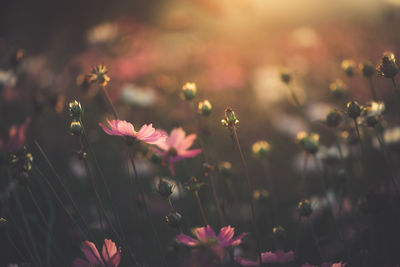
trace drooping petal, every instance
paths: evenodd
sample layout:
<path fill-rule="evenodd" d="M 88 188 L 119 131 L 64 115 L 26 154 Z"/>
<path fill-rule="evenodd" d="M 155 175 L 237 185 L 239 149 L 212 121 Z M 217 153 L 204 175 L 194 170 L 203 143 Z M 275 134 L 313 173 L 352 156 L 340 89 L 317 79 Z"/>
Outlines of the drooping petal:
<path fill-rule="evenodd" d="M 208 225 L 207 226 L 198 228 L 197 227 L 194 231 L 198 239 L 198 240 L 202 241 L 206 241 L 211 238 L 216 238 L 216 234 L 212 228 Z"/>
<path fill-rule="evenodd" d="M 104 244 L 102 248 L 102 253 L 103 257 L 107 265 L 110 261 L 110 259 L 114 257 L 118 252 L 115 244 L 112 240 L 108 239 L 105 239 L 104 242 Z"/>
<path fill-rule="evenodd" d="M 88 241 L 84 241 L 81 245 L 81 250 L 85 255 L 87 259 L 91 265 L 98 264 L 103 265 L 103 262 L 96 247 L 93 242 Z"/>
<path fill-rule="evenodd" d="M 235 261 L 240 264 L 244 266 L 260 266 L 260 265 L 259 261 L 254 261 L 246 259 L 239 257 L 235 257 Z"/>
<path fill-rule="evenodd" d="M 176 242 L 177 241 L 191 247 L 196 246 L 198 243 L 198 241 L 187 235 L 183 234 L 178 234 L 176 238 Z"/>
<path fill-rule="evenodd" d="M 75 267 L 90 267 L 90 266 L 89 262 L 86 261 L 80 258 L 78 258 L 74 260 L 72 266 Z"/>
<path fill-rule="evenodd" d="M 218 238 L 219 242 L 222 246 L 226 246 L 230 244 L 230 242 L 234 235 L 234 228 L 233 228 L 230 226 L 226 226 L 222 228 L 221 227 L 220 233 L 219 231 Z"/>

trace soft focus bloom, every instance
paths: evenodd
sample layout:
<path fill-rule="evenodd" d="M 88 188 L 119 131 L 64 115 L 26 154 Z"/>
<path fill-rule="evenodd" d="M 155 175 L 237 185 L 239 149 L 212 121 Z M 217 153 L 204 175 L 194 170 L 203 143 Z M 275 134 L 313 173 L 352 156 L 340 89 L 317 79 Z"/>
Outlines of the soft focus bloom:
<path fill-rule="evenodd" d="M 104 244 L 102 250 L 102 258 L 100 255 L 94 243 L 87 241 L 82 242 L 81 247 L 81 251 L 84 253 L 87 260 L 84 260 L 80 258 L 75 259 L 73 263 L 73 267 L 89 267 L 93 266 L 110 267 L 117 267 L 120 262 L 121 253 L 121 249 L 116 247 L 115 243 L 109 239 L 105 239 Z"/>
<path fill-rule="evenodd" d="M 10 129 L 9 130 L 9 137 L 6 143 L 0 137 L 0 150 L 4 149 L 8 151 L 9 152 L 14 152 L 21 149 L 24 145 L 26 141 L 27 130 L 30 123 L 30 118 L 28 117 L 23 124 L 19 125 L 12 125 Z"/>
<path fill-rule="evenodd" d="M 104 65 L 99 65 L 95 67 L 94 67 L 89 75 L 88 74 L 89 81 L 93 82 L 97 82 L 102 86 L 106 86 L 110 80 L 110 77 L 107 75 L 108 71 L 107 67 Z"/>
<path fill-rule="evenodd" d="M 124 136 L 131 137 L 149 144 L 157 144 L 166 141 L 167 135 L 160 131 L 152 127 L 152 124 L 146 125 L 146 124 L 141 127 L 139 131 L 136 132 L 133 125 L 127 121 L 121 120 L 113 120 L 111 121 L 107 119 L 108 124 L 109 128 L 100 123 L 99 122 L 99 126 L 103 129 L 106 134 L 117 136 Z"/>
<path fill-rule="evenodd" d="M 299 144 L 302 149 L 306 152 L 310 154 L 314 154 L 318 152 L 319 146 L 319 135 L 315 133 L 312 133 L 308 134 L 305 132 L 300 132 L 299 134 L 298 132 L 296 139 L 296 143 Z"/>
<path fill-rule="evenodd" d="M 266 252 L 262 253 L 262 263 L 283 263 L 290 262 L 294 260 L 294 253 L 293 251 L 285 252 L 281 250 L 277 250 L 274 252 Z M 235 257 L 235 261 L 242 265 L 247 266 L 260 266 L 260 265 L 259 261 L 253 261 L 239 257 Z"/>
<path fill-rule="evenodd" d="M 254 156 L 260 158 L 265 158 L 269 156 L 270 149 L 270 145 L 267 141 L 263 140 L 260 140 L 252 144 L 252 151 Z"/>
<path fill-rule="evenodd" d="M 222 248 L 234 246 L 237 246 L 241 244 L 244 237 L 245 237 L 246 233 L 243 233 L 233 239 L 234 233 L 234 228 L 230 226 L 226 226 L 222 228 L 217 236 L 214 230 L 208 225 L 207 226 L 193 229 L 193 231 L 197 238 L 197 240 L 187 235 L 180 233 L 176 238 L 177 241 L 191 247 L 196 247 L 204 245 L 208 245 L 214 247 Z"/>
<path fill-rule="evenodd" d="M 174 128 L 170 133 L 169 137 L 166 132 L 162 131 L 161 130 L 161 134 L 168 136 L 165 141 L 159 142 L 157 144 L 158 148 L 162 151 L 157 150 L 163 157 L 167 159 L 171 175 L 175 176 L 173 165 L 176 162 L 185 158 L 191 158 L 201 153 L 201 149 L 195 149 L 189 150 L 197 136 L 196 134 L 191 134 L 187 136 L 185 132 L 182 128 Z"/>
<path fill-rule="evenodd" d="M 386 108 L 384 102 L 378 102 L 372 101 L 367 104 L 363 109 L 361 115 L 361 121 L 365 124 L 370 127 L 375 127 L 382 118 L 383 116 L 383 112 L 384 112 Z"/>

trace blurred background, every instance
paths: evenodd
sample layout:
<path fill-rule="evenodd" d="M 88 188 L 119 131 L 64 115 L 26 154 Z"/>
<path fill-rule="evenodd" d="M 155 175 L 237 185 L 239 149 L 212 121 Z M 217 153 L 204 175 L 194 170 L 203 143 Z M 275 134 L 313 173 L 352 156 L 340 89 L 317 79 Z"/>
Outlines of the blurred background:
<path fill-rule="evenodd" d="M 352 249 L 349 257 L 327 218 L 326 199 L 330 198 L 342 209 L 342 199 L 351 195 L 347 191 L 343 193 L 335 173 L 339 156 L 335 153 L 333 167 L 325 162 L 326 155 L 319 155 L 330 182 L 330 191 L 325 195 L 320 187 L 318 169 L 311 159 L 304 169 L 304 155 L 294 141 L 299 131 L 317 132 L 326 149 L 335 145 L 335 133 L 322 122 L 330 109 L 344 110 L 346 101 L 356 100 L 363 105 L 372 100 L 368 82 L 357 69 L 354 77 L 348 77 L 340 67 L 343 59 L 352 59 L 358 64 L 368 61 L 376 65 L 384 51 L 400 52 L 400 0 L 360 0 L 344 1 L 292 0 L 270 1 L 262 0 L 100 1 L 4 1 L 0 10 L 0 91 L 2 167 L 1 187 L 3 202 L 2 217 L 13 216 L 4 235 L 15 243 L 0 242 L 0 265 L 28 262 L 24 213 L 44 258 L 49 244 L 27 186 L 15 187 L 7 175 L 7 166 L 14 149 L 5 145 L 10 134 L 10 128 L 25 124 L 26 132 L 21 139 L 33 156 L 35 166 L 28 180 L 29 187 L 46 216 L 54 240 L 50 242 L 54 254 L 47 260 L 61 266 L 70 266 L 74 258 L 82 256 L 79 247 L 83 238 L 76 230 L 39 173 L 54 179 L 51 170 L 35 144 L 35 140 L 41 145 L 71 192 L 98 239 L 115 238 L 111 232 L 104 233 L 99 229 L 95 203 L 83 164 L 76 154 L 80 149 L 78 139 L 69 133 L 68 102 L 78 99 L 86 111 L 83 119 L 97 163 L 89 157 L 90 165 L 94 170 L 99 165 L 109 186 L 98 185 L 107 210 L 119 214 L 120 226 L 143 266 L 160 266 L 161 259 L 136 192 L 129 185 L 130 170 L 123 140 L 106 135 L 97 124 L 113 114 L 98 84 L 89 84 L 86 78 L 92 67 L 102 63 L 108 67 L 110 79 L 107 89 L 122 118 L 137 126 L 150 123 L 169 132 L 173 127 L 182 127 L 188 133 L 196 133 L 213 141 L 208 144 L 215 162 L 228 161 L 232 163 L 232 173 L 228 178 L 216 173 L 217 190 L 228 222 L 239 232 L 251 232 L 252 227 L 240 158 L 233 146 L 229 131 L 219 123 L 227 106 L 232 106 L 240 121 L 238 133 L 258 193 L 255 198 L 264 251 L 284 248 L 300 255 L 297 263 L 321 263 L 306 222 L 299 241 L 302 246 L 296 250 L 298 227 L 296 207 L 301 195 L 301 176 L 307 176 L 306 196 L 312 198 L 317 214 L 314 220 L 327 260 L 348 261 L 351 266 L 394 266 L 399 263 L 399 243 L 398 216 L 393 215 L 394 204 L 385 198 L 384 182 L 389 170 L 379 149 L 373 145 L 373 132 L 364 131 L 366 155 L 360 155 L 359 149 L 345 138 L 340 139 L 349 158 L 354 157 L 349 167 L 356 192 L 347 207 L 349 213 L 339 218 Z M 173 242 L 177 231 L 166 224 L 164 218 L 170 210 L 168 204 L 155 190 L 158 177 L 171 177 L 166 166 L 152 162 L 148 147 L 143 146 L 134 153 L 139 172 L 144 181 L 152 216 L 171 266 L 187 266 L 189 250 Z M 183 232 L 190 233 L 190 228 L 203 225 L 192 192 L 174 195 L 175 208 L 183 215 Z M 386 105 L 386 127 L 391 129 L 398 125 L 397 106 L 390 80 L 374 76 L 373 80 L 378 96 Z M 188 81 L 197 83 L 198 93 L 194 103 L 207 99 L 212 103 L 213 111 L 209 117 L 200 119 L 180 96 L 182 85 Z M 176 180 L 183 183 L 193 175 L 208 184 L 202 166 L 204 155 L 176 164 Z M 216 229 L 220 227 L 209 185 L 199 191 L 211 225 Z M 251 145 L 260 139 L 269 141 L 271 152 L 266 164 L 252 156 Z M 287 88 L 280 75 L 283 68 L 290 70 L 293 87 L 303 107 L 296 107 Z M 234 253 L 255 258 L 255 239 L 251 234 L 249 240 Z M 289 232 L 283 246 L 271 235 L 272 227 L 281 224 Z M 271 177 L 279 206 L 279 217 L 274 216 L 270 191 L 266 176 Z M 329 85 L 340 78 L 348 89 L 340 98 L 332 93 Z M 374 212 L 363 213 L 356 205 L 366 199 L 373 202 Z M 22 212 L 14 194 L 9 193 L 17 190 L 23 208 Z M 391 157 L 398 161 L 397 147 L 393 148 Z M 357 159 L 363 156 L 367 163 L 362 167 Z M 107 191 L 111 192 L 114 205 L 107 200 Z M 348 131 L 352 126 L 347 123 L 339 130 Z M 130 266 L 123 256 L 121 266 Z M 201 148 L 198 138 L 192 147 Z M 68 202 L 66 196 L 60 193 L 62 199 Z M 63 189 L 56 186 L 57 193 Z"/>

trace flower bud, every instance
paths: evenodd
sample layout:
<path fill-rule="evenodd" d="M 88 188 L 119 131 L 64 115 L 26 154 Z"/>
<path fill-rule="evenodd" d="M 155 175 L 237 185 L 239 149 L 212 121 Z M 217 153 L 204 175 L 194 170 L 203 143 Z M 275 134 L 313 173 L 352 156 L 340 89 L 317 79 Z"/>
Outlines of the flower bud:
<path fill-rule="evenodd" d="M 374 101 L 370 102 L 364 107 L 361 115 L 365 123 L 368 127 L 375 127 L 381 120 L 383 116 L 383 112 L 385 111 L 385 106 L 384 102 L 377 102 Z"/>
<path fill-rule="evenodd" d="M 290 70 L 284 69 L 282 70 L 281 71 L 280 75 L 282 82 L 283 82 L 287 84 L 290 82 L 292 77 L 291 78 L 291 73 L 288 71 Z"/>
<path fill-rule="evenodd" d="M 194 99 L 196 97 L 197 93 L 197 88 L 195 83 L 193 83 L 187 82 L 187 83 L 183 85 L 182 90 L 182 94 L 185 100 L 190 101 Z"/>
<path fill-rule="evenodd" d="M 99 65 L 95 67 L 94 67 L 91 72 L 88 76 L 89 81 L 92 82 L 96 82 L 100 84 L 102 86 L 106 86 L 110 80 L 110 77 L 107 75 L 108 71 L 107 67 L 104 65 Z"/>
<path fill-rule="evenodd" d="M 369 62 L 365 62 L 361 64 L 359 64 L 359 68 L 361 72 L 364 77 L 368 77 L 368 78 L 373 76 L 374 75 L 376 70 L 375 69 L 373 65 Z"/>
<path fill-rule="evenodd" d="M 174 185 L 170 183 L 163 179 L 160 179 L 158 184 L 157 186 L 157 190 L 159 194 L 163 197 L 167 198 L 171 195 L 173 191 Z"/>
<path fill-rule="evenodd" d="M 335 128 L 339 125 L 342 120 L 342 116 L 341 115 L 338 111 L 334 110 L 333 110 L 329 112 L 326 118 L 326 124 L 330 127 Z"/>
<path fill-rule="evenodd" d="M 218 164 L 218 166 L 219 170 L 222 175 L 226 177 L 231 175 L 232 173 L 232 164 L 230 162 L 226 161 L 223 161 Z"/>
<path fill-rule="evenodd" d="M 310 154 L 315 154 L 319 149 L 319 135 L 314 133 L 312 133 L 308 134 L 304 132 L 300 132 L 297 136 L 296 141 L 304 151 Z"/>
<path fill-rule="evenodd" d="M 341 64 L 341 67 L 343 71 L 344 71 L 347 76 L 352 77 L 354 75 L 355 63 L 353 60 L 343 60 Z"/>
<path fill-rule="evenodd" d="M 253 192 L 253 198 L 258 201 L 267 201 L 269 199 L 270 195 L 270 193 L 265 189 L 258 189 Z"/>
<path fill-rule="evenodd" d="M 311 215 L 312 213 L 312 209 L 310 201 L 306 199 L 307 200 L 300 201 L 298 204 L 298 210 L 301 216 L 307 217 Z"/>
<path fill-rule="evenodd" d="M 225 110 L 225 118 L 222 120 L 221 121 L 222 125 L 227 126 L 225 127 L 231 128 L 235 126 L 239 123 L 239 121 L 236 116 L 235 113 L 231 107 L 227 107 Z"/>
<path fill-rule="evenodd" d="M 263 140 L 262 140 L 255 142 L 252 146 L 252 151 L 255 157 L 260 158 L 266 158 L 269 156 L 270 150 L 270 146 L 268 142 Z"/>
<path fill-rule="evenodd" d="M 83 110 L 80 103 L 76 100 L 73 100 L 75 101 L 69 103 L 69 107 L 70 115 L 71 117 L 76 119 L 80 119 L 83 113 Z"/>
<path fill-rule="evenodd" d="M 280 225 L 275 227 L 274 226 L 272 233 L 273 231 L 273 235 L 276 239 L 280 240 L 284 240 L 286 237 L 287 233 L 285 229 L 281 226 Z"/>
<path fill-rule="evenodd" d="M 356 101 L 352 101 L 347 103 L 347 113 L 350 118 L 355 119 L 359 117 L 363 109 L 361 105 L 357 102 Z"/>
<path fill-rule="evenodd" d="M 331 83 L 329 87 L 334 97 L 341 98 L 346 95 L 347 89 L 346 85 L 345 85 L 341 79 L 336 79 L 336 81 L 332 83 Z"/>
<path fill-rule="evenodd" d="M 171 212 L 165 217 L 166 219 L 167 224 L 174 228 L 180 228 L 180 227 L 182 223 L 182 215 L 177 212 Z"/>
<path fill-rule="evenodd" d="M 198 106 L 198 110 L 199 114 L 203 115 L 204 116 L 208 116 L 210 115 L 212 111 L 212 107 L 211 103 L 207 100 L 203 100 L 205 101 L 199 102 Z"/>
<path fill-rule="evenodd" d="M 399 67 L 396 62 L 396 58 L 394 54 L 390 52 L 384 52 L 381 61 L 376 67 L 376 68 L 378 75 L 388 78 L 392 78 L 396 76 L 399 70 Z"/>
<path fill-rule="evenodd" d="M 205 185 L 207 185 L 203 182 L 200 182 L 196 177 L 192 176 L 185 184 L 185 189 L 189 191 L 198 191 Z"/>
<path fill-rule="evenodd" d="M 73 135 L 80 135 L 82 131 L 82 126 L 80 122 L 78 121 L 72 121 L 70 125 L 70 130 Z"/>

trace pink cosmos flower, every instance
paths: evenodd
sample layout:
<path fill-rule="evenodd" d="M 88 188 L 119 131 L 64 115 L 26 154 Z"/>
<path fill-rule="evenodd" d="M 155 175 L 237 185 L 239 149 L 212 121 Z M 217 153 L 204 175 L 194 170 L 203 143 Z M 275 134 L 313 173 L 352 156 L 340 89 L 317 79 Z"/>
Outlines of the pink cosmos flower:
<path fill-rule="evenodd" d="M 9 136 L 7 142 L 4 142 L 1 138 L 0 141 L 0 150 L 4 149 L 8 151 L 9 152 L 14 152 L 22 148 L 23 148 L 24 145 L 26 141 L 27 130 L 31 120 L 29 116 L 22 125 L 12 125 L 10 129 L 9 130 Z"/>
<path fill-rule="evenodd" d="M 136 132 L 134 126 L 130 123 L 126 121 L 122 120 L 113 120 L 111 121 L 107 119 L 108 124 L 109 128 L 100 123 L 99 122 L 99 126 L 104 130 L 104 132 L 110 135 L 132 137 L 143 142 L 150 144 L 157 144 L 161 142 L 165 142 L 167 135 L 159 130 L 152 127 L 152 124 L 147 125 L 143 125 L 138 132 Z"/>
<path fill-rule="evenodd" d="M 174 128 L 170 133 L 170 135 L 166 138 L 165 142 L 160 142 L 156 144 L 161 150 L 157 150 L 157 152 L 167 159 L 170 171 L 172 176 L 175 176 L 174 167 L 173 169 L 173 164 L 178 161 L 185 158 L 191 158 L 201 153 L 201 149 L 195 149 L 189 150 L 197 136 L 196 134 L 191 134 L 187 136 L 185 132 L 182 128 Z M 167 135 L 163 130 L 162 132 Z"/>
<path fill-rule="evenodd" d="M 195 239 L 187 235 L 183 234 L 179 234 L 176 238 L 177 241 L 191 247 L 196 247 L 204 245 L 210 245 L 215 247 L 222 248 L 234 246 L 237 246 L 242 243 L 242 240 L 247 233 L 243 233 L 233 239 L 234 233 L 234 228 L 230 226 L 226 226 L 222 228 L 217 236 L 214 230 L 208 225 L 207 226 L 193 229 L 193 231 L 198 239 Z"/>
<path fill-rule="evenodd" d="M 289 262 L 294 260 L 294 253 L 293 251 L 285 252 L 281 250 L 277 250 L 274 252 L 265 252 L 261 254 L 262 258 L 262 263 L 284 263 Z M 246 259 L 239 257 L 235 257 L 235 261 L 242 265 L 247 266 L 260 266 L 260 265 L 259 261 L 254 261 Z"/>
<path fill-rule="evenodd" d="M 119 265 L 121 256 L 121 250 L 119 247 L 117 250 L 115 243 L 109 239 L 105 239 L 104 244 L 102 248 L 102 258 L 100 255 L 96 247 L 92 242 L 86 241 L 82 242 L 81 246 L 81 250 L 85 255 L 87 260 L 79 258 L 75 259 L 73 263 L 73 267 L 89 267 L 93 266 L 110 267 L 116 267 Z"/>

